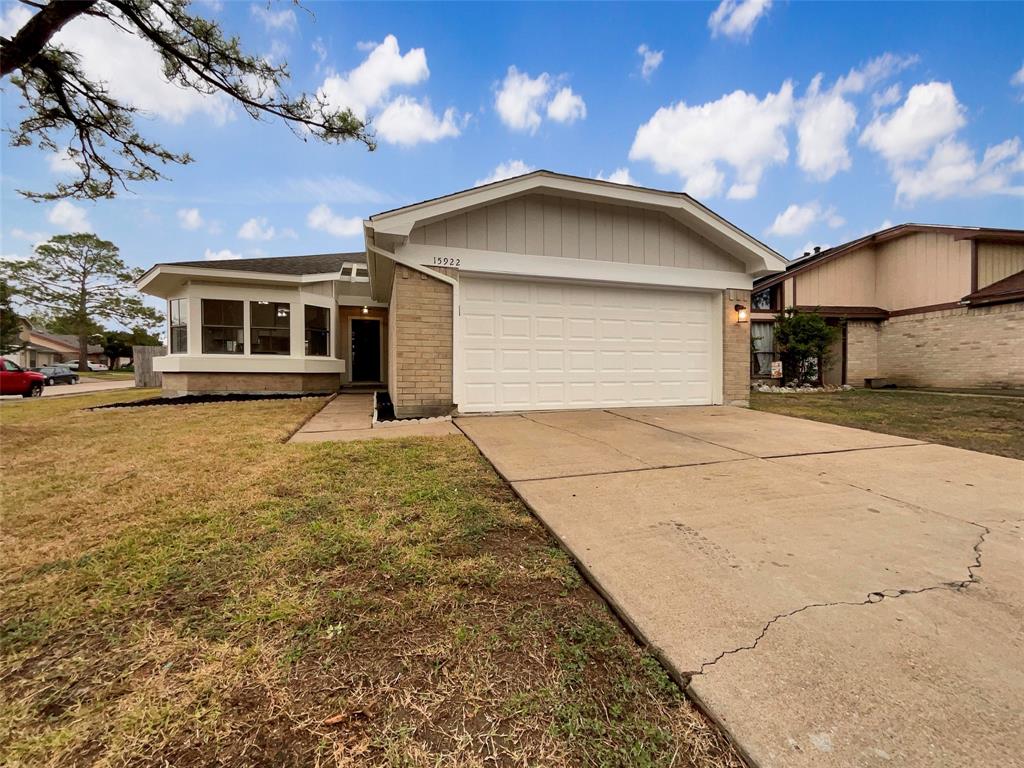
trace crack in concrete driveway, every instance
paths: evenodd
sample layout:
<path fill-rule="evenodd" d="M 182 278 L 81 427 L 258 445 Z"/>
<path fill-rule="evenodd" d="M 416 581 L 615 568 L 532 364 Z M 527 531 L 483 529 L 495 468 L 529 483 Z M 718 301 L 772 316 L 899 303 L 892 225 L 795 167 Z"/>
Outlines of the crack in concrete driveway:
<path fill-rule="evenodd" d="M 1019 629 L 1024 610 L 1024 533 L 1018 520 L 1024 491 L 1024 462 L 836 426 L 734 408 L 682 407 L 563 412 L 458 419 L 457 423 L 565 548 L 621 618 L 730 737 L 753 766 L 901 765 L 957 768 L 965 764 L 1011 764 L 1024 750 L 1024 642 Z M 965 551 L 974 553 L 963 576 Z"/>

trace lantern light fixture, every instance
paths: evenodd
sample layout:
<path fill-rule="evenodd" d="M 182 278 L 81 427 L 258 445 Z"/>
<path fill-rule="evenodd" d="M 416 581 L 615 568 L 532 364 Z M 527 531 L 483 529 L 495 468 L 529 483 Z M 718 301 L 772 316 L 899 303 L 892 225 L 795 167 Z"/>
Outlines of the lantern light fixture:
<path fill-rule="evenodd" d="M 746 306 L 742 304 L 735 304 L 735 310 L 737 313 L 737 322 L 742 323 L 749 321 L 749 315 L 748 310 Z"/>

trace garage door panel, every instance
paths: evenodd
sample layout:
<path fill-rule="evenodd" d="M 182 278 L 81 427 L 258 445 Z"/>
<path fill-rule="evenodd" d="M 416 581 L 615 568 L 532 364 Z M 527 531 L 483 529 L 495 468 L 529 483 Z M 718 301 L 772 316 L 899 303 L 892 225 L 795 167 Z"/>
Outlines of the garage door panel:
<path fill-rule="evenodd" d="M 487 411 L 711 403 L 711 370 L 712 300 L 708 294 L 463 277 L 460 290 L 461 300 L 464 395 L 460 407 L 466 411 Z"/>

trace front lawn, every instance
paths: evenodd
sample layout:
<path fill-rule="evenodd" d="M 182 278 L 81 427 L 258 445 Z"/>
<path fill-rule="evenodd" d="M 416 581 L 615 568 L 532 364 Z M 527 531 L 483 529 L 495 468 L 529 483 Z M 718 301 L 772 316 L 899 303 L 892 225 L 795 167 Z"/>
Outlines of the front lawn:
<path fill-rule="evenodd" d="M 550 538 L 464 437 L 286 446 L 281 441 L 322 402 L 316 399 L 83 411 L 84 406 L 149 396 L 133 391 L 0 404 L 0 497 L 3 501 L 0 619 L 0 765 L 480 766 L 503 765 L 739 766 L 718 733 L 689 703 L 650 655 L 639 648 Z"/>
<path fill-rule="evenodd" d="M 1024 400 L 1018 398 L 962 396 L 890 391 L 853 390 L 838 393 L 800 394 L 751 393 L 751 407 L 755 409 L 912 438 L 1024 460 Z"/>

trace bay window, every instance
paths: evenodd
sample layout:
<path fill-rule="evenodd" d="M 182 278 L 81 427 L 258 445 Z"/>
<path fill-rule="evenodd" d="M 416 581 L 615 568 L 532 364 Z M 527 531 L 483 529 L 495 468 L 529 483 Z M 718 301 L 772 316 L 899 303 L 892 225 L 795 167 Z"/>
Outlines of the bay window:
<path fill-rule="evenodd" d="M 279 302 L 251 301 L 250 306 L 250 341 L 252 354 L 290 355 L 290 304 Z"/>
<path fill-rule="evenodd" d="M 242 354 L 244 350 L 243 301 L 211 299 L 202 299 L 202 350 L 204 354 Z"/>

